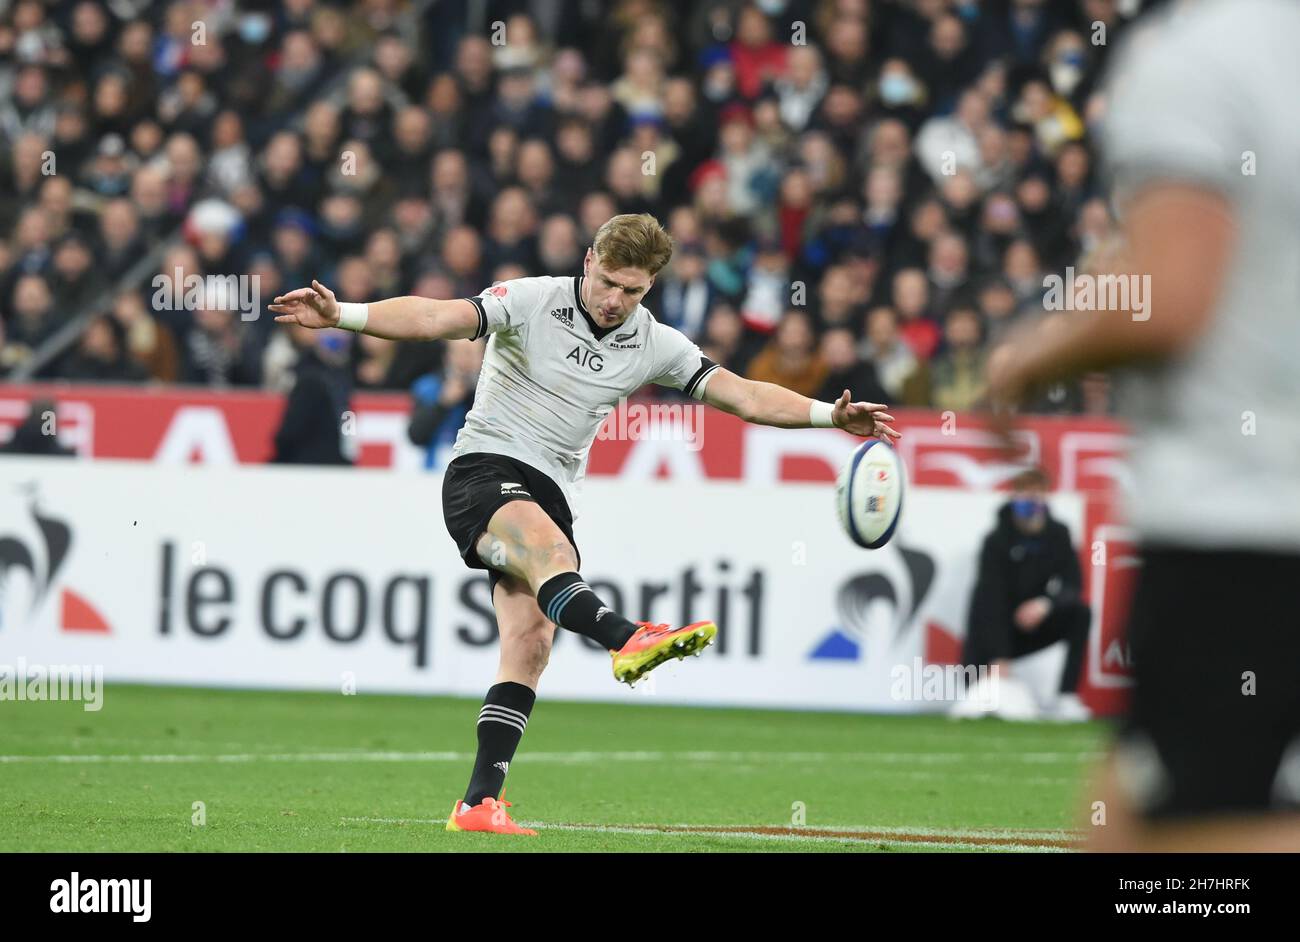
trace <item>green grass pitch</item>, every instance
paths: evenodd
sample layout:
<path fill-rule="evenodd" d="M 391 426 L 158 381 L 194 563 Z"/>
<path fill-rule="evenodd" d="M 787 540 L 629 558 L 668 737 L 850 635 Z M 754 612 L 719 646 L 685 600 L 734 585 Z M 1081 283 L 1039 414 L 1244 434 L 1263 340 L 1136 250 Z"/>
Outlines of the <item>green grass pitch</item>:
<path fill-rule="evenodd" d="M 1009 724 L 994 720 L 954 723 L 942 718 L 551 702 L 540 698 L 506 786 L 514 817 L 542 831 L 536 839 L 446 832 L 443 825 L 454 800 L 462 794 L 472 761 L 477 700 L 443 698 L 197 689 L 109 685 L 100 713 L 69 702 L 0 702 L 0 850 L 7 851 L 933 851 L 1060 851 L 1075 842 L 1089 774 L 1105 746 L 1104 725 Z M 195 802 L 203 802 L 204 823 L 195 824 Z"/>

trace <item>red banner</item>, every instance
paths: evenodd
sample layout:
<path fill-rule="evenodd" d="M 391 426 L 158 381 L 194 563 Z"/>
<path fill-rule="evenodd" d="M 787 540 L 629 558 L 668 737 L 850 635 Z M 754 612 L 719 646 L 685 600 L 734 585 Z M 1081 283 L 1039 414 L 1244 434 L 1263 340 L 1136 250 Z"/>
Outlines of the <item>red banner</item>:
<path fill-rule="evenodd" d="M 1001 489 L 1028 461 L 1046 467 L 1057 489 L 1083 492 L 1087 499 L 1086 532 L 1078 535 L 1087 594 L 1096 612 L 1083 693 L 1095 710 L 1112 712 L 1118 708 L 1129 677 L 1130 662 L 1121 631 L 1135 563 L 1131 537 L 1118 520 L 1114 497 L 1125 481 L 1121 460 L 1126 435 L 1118 422 L 1044 417 L 1022 419 L 1014 433 L 1020 453 L 1009 461 L 1001 440 L 980 415 L 895 410 L 902 437 L 899 447 L 914 485 Z M 90 458 L 129 458 L 167 463 L 265 463 L 284 408 L 284 396 L 258 391 L 42 384 L 0 387 L 0 442 L 28 415 L 31 399 L 51 399 L 57 404 L 57 433 L 61 442 Z M 669 411 L 669 417 L 630 434 L 612 418 L 591 449 L 589 475 L 628 479 L 743 480 L 757 483 L 833 481 L 852 438 L 836 429 L 790 430 L 758 427 L 709 408 L 688 405 Z M 423 468 L 424 453 L 405 438 L 410 398 L 399 394 L 357 393 L 352 400 L 351 433 L 356 437 L 358 464 L 369 467 Z M 680 408 L 699 409 L 683 422 Z"/>
<path fill-rule="evenodd" d="M 83 456 L 210 464 L 257 463 L 268 461 L 285 398 L 262 391 L 213 391 L 196 389 L 42 384 L 0 387 L 0 442 L 27 415 L 32 398 L 56 401 L 59 439 Z M 1021 449 L 1018 462 L 1008 462 L 1000 441 L 981 416 L 902 409 L 895 412 L 903 438 L 899 446 L 914 484 L 979 488 L 1000 488 L 1028 460 L 1046 467 L 1059 489 L 1110 493 L 1123 477 L 1118 459 L 1125 441 L 1121 425 L 1106 419 L 1025 418 L 1014 433 Z M 612 421 L 593 446 L 588 474 L 625 476 L 631 479 L 684 477 L 764 482 L 833 480 L 849 437 L 838 430 L 787 430 L 753 426 L 705 406 L 685 406 L 700 409 L 689 424 L 689 448 L 671 423 L 645 426 L 649 434 L 620 435 Z M 352 400 L 354 434 L 359 446 L 358 465 L 375 467 L 422 467 L 422 452 L 405 439 L 410 397 L 398 394 L 357 393 Z"/>
<path fill-rule="evenodd" d="M 137 459 L 174 463 L 232 464 L 268 462 L 273 452 L 273 439 L 286 403 L 283 396 L 261 391 L 216 391 L 192 388 L 38 384 L 0 386 L 0 441 L 8 440 L 14 427 L 28 414 L 31 399 L 50 399 L 56 403 L 58 439 L 84 457 Z M 416 452 L 404 439 L 410 398 L 395 394 L 361 394 L 354 398 L 358 429 L 371 437 L 360 441 L 359 464 L 378 467 L 395 466 L 400 444 Z"/>

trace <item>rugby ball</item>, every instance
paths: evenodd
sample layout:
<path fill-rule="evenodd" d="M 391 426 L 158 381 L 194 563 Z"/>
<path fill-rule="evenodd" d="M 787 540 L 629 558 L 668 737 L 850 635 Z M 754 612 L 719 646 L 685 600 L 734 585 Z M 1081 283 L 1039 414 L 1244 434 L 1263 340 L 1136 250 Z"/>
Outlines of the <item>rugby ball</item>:
<path fill-rule="evenodd" d="M 885 440 L 869 439 L 861 444 L 842 466 L 837 480 L 836 497 L 840 523 L 851 540 L 865 549 L 876 549 L 884 546 L 893 536 L 901 513 L 904 489 L 904 467 L 895 450 Z"/>

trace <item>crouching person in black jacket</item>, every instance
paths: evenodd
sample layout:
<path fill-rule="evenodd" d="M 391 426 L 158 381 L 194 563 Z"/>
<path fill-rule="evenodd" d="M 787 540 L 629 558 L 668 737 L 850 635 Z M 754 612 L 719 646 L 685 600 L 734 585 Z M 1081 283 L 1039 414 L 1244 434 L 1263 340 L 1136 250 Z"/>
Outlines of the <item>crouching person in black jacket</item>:
<path fill-rule="evenodd" d="M 999 509 L 997 527 L 984 539 L 976 584 L 971 599 L 963 659 L 967 666 L 994 668 L 1004 678 L 1011 674 L 1011 661 L 1064 639 L 1068 646 L 1055 712 L 1060 719 L 1085 719 L 1089 715 L 1075 694 L 1082 672 L 1091 617 L 1090 608 L 1081 596 L 1082 580 L 1078 557 L 1067 527 L 1050 515 L 1046 502 L 1048 479 L 1041 469 L 1029 469 L 1016 478 L 1011 499 Z"/>

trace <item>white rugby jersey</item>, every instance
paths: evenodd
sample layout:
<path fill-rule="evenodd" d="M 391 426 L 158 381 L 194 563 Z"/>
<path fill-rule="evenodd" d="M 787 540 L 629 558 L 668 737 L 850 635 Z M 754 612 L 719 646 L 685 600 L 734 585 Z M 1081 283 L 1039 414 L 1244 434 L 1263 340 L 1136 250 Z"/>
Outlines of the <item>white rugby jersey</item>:
<path fill-rule="evenodd" d="M 1205 548 L 1222 547 L 1296 552 L 1300 549 L 1300 110 L 1300 59 L 1294 46 L 1300 34 L 1300 4 L 1292 0 L 1221 0 L 1175 7 L 1143 33 L 1134 34 L 1122 52 L 1109 86 L 1113 98 L 1105 129 L 1105 155 L 1121 193 L 1164 180 L 1189 181 L 1223 193 L 1235 209 L 1238 241 L 1208 328 L 1187 353 L 1173 360 L 1131 373 L 1121 401 L 1133 426 L 1131 520 L 1143 540 Z M 1158 286 L 1151 300 L 1151 318 L 1162 317 Z"/>
<path fill-rule="evenodd" d="M 657 321 L 640 303 L 622 325 L 608 329 L 597 326 L 580 299 L 582 276 L 543 276 L 506 280 L 469 299 L 479 311 L 479 328 L 474 338 L 490 335 L 472 407 L 456 440 L 452 454 L 493 453 L 517 459 L 551 475 L 564 492 L 573 513 L 591 446 L 603 422 L 620 400 L 650 382 L 681 390 L 699 400 L 709 377 L 718 368 L 682 333 Z"/>

